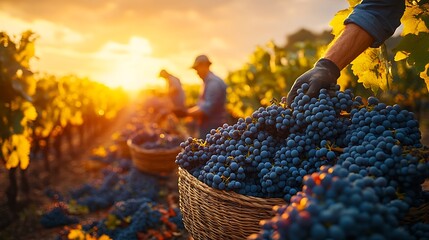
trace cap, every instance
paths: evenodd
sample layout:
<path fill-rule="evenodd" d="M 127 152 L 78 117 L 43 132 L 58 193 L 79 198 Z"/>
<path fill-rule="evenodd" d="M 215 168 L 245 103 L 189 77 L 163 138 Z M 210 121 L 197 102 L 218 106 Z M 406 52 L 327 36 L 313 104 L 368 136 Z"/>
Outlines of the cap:
<path fill-rule="evenodd" d="M 195 68 L 202 63 L 208 63 L 210 66 L 211 62 L 207 56 L 205 55 L 200 55 L 196 57 L 194 63 L 191 68 Z"/>
<path fill-rule="evenodd" d="M 162 69 L 159 73 L 158 77 L 163 77 L 167 76 L 168 72 L 164 69 Z"/>

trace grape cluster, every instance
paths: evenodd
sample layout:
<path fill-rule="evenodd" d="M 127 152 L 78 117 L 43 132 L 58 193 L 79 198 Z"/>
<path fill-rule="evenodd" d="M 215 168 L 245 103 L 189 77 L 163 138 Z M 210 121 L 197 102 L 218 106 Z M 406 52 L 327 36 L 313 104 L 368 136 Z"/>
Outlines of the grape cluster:
<path fill-rule="evenodd" d="M 180 143 L 184 140 L 182 137 L 176 134 L 170 133 L 167 131 L 162 130 L 158 128 L 149 128 L 144 131 L 140 131 L 137 135 L 132 138 L 133 143 L 144 149 L 171 149 L 179 147 Z"/>
<path fill-rule="evenodd" d="M 158 203 L 144 197 L 131 199 L 125 201 L 117 202 L 108 213 L 107 217 L 101 220 L 93 222 L 83 226 L 82 229 L 86 232 L 96 233 L 93 237 L 109 236 L 111 239 L 126 240 L 149 239 L 173 239 L 169 234 L 171 232 L 177 232 L 184 229 L 184 226 L 182 220 L 182 216 L 178 208 L 172 208 L 168 210 Z M 162 236 L 161 238 L 156 238 L 155 235 Z"/>
<path fill-rule="evenodd" d="M 400 224 L 397 215 L 407 210 L 408 206 L 405 202 L 397 200 L 392 201 L 388 204 L 382 204 L 375 189 L 384 190 L 387 186 L 384 177 L 374 178 L 350 172 L 341 166 L 337 165 L 333 167 L 321 167 L 320 171 L 305 177 L 303 190 L 291 198 L 291 204 L 277 207 L 276 216 L 269 220 L 262 221 L 262 229 L 260 233 L 248 237 L 252 239 L 335 239 L 413 239 L 412 235 L 404 228 L 399 228 Z"/>
<path fill-rule="evenodd" d="M 142 232 L 155 227 L 161 224 L 161 219 L 162 213 L 153 207 L 156 203 L 147 198 L 139 198 L 135 199 L 130 199 L 126 201 L 116 203 L 113 208 L 109 213 L 110 216 L 98 222 L 96 227 L 98 236 L 107 235 L 113 239 L 137 239 L 137 233 Z M 116 223 L 110 223 L 111 219 L 114 219 Z"/>
<path fill-rule="evenodd" d="M 223 190 L 231 190 L 245 195 L 261 197 L 282 197 L 287 201 L 301 189 L 303 176 L 317 171 L 320 166 L 334 163 L 339 155 L 332 146 L 336 144 L 344 144 L 338 139 L 343 139 L 351 122 L 349 118 L 341 116 L 342 112 L 349 110 L 358 103 L 353 100 L 353 95 L 350 90 L 342 92 L 337 89 L 333 97 L 325 90 L 321 91 L 318 99 L 309 97 L 303 93 L 308 89 L 308 85 L 304 85 L 302 89 L 298 90 L 298 95 L 292 104 L 292 108 L 286 107 L 284 98 L 279 102 L 265 108 L 261 107 L 250 116 L 240 120 L 232 126 L 225 124 L 221 127 L 214 129 L 203 139 L 189 138 L 180 145 L 184 149 L 176 158 L 176 163 L 181 167 L 186 169 L 197 178 L 211 187 Z"/>
<path fill-rule="evenodd" d="M 55 227 L 78 223 L 80 221 L 75 217 L 70 215 L 68 209 L 68 207 L 63 203 L 62 202 L 55 204 L 49 211 L 43 214 L 40 220 L 41 225 L 45 227 L 46 228 L 53 228 Z"/>
<path fill-rule="evenodd" d="M 80 206 L 86 206 L 90 212 L 107 208 L 113 205 L 114 203 L 132 198 L 137 198 L 144 197 L 152 199 L 157 199 L 158 195 L 159 183 L 156 177 L 143 173 L 134 168 L 133 168 L 126 174 L 120 174 L 119 172 L 109 169 L 103 170 L 104 176 L 101 183 L 89 184 L 85 184 L 78 188 L 70 192 L 71 198 L 77 202 Z"/>

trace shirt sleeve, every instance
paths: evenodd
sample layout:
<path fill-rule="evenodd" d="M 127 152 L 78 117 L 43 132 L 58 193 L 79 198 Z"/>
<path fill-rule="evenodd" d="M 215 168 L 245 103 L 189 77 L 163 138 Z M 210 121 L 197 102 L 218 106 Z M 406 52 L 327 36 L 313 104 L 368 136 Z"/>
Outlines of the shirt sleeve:
<path fill-rule="evenodd" d="M 405 0 L 363 0 L 360 4 L 355 7 L 353 11 L 348 17 L 343 24 L 353 23 L 361 27 L 366 31 L 375 39 L 371 46 L 372 47 L 377 47 L 381 45 L 386 39 L 393 35 L 397 27 L 401 24 L 400 20 L 405 10 Z"/>

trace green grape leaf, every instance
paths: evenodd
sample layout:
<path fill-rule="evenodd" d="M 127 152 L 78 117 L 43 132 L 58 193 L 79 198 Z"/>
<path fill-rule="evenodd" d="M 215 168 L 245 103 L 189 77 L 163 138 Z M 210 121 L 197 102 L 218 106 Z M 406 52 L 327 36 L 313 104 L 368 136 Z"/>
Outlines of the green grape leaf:
<path fill-rule="evenodd" d="M 414 65 L 419 72 L 424 71 L 426 64 L 429 63 L 429 33 L 425 32 L 421 32 L 416 35 L 412 34 L 408 34 L 403 37 L 401 41 L 398 45 L 393 51 L 401 52 L 404 54 L 408 55 L 407 62 L 412 65 Z"/>
<path fill-rule="evenodd" d="M 22 124 L 22 120 L 23 120 L 25 116 L 24 117 L 24 112 L 23 112 L 20 110 L 16 110 L 12 112 L 12 116 L 11 121 L 12 121 L 13 133 L 16 134 L 21 134 L 23 133 L 25 129 L 23 125 Z"/>

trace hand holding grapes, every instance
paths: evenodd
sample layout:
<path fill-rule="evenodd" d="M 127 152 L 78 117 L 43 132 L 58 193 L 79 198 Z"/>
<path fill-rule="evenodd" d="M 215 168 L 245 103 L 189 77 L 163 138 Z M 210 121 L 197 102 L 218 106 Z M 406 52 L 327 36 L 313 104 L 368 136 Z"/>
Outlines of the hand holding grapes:
<path fill-rule="evenodd" d="M 305 83 L 309 84 L 309 88 L 306 94 L 313 98 L 322 88 L 329 90 L 331 85 L 335 85 L 340 74 L 340 70 L 344 68 L 358 56 L 362 52 L 372 45 L 374 38 L 363 28 L 353 23 L 348 23 L 342 33 L 338 38 L 327 50 L 323 58 L 318 61 L 313 68 L 302 75 L 296 80 L 289 93 L 288 92 L 287 102 L 289 106 L 292 104 L 293 100 L 297 95 L 296 90 L 300 88 Z"/>
<path fill-rule="evenodd" d="M 319 93 L 320 89 L 324 88 L 329 90 L 331 87 L 335 87 L 337 80 L 340 75 L 340 69 L 336 66 L 337 65 L 330 60 L 323 58 L 316 63 L 314 67 L 306 72 L 298 78 L 296 80 L 288 94 L 287 99 L 287 103 L 290 107 L 294 99 L 297 95 L 297 90 L 302 87 L 303 84 L 307 83 L 309 86 L 309 90 L 305 93 L 311 97 L 315 97 Z"/>

